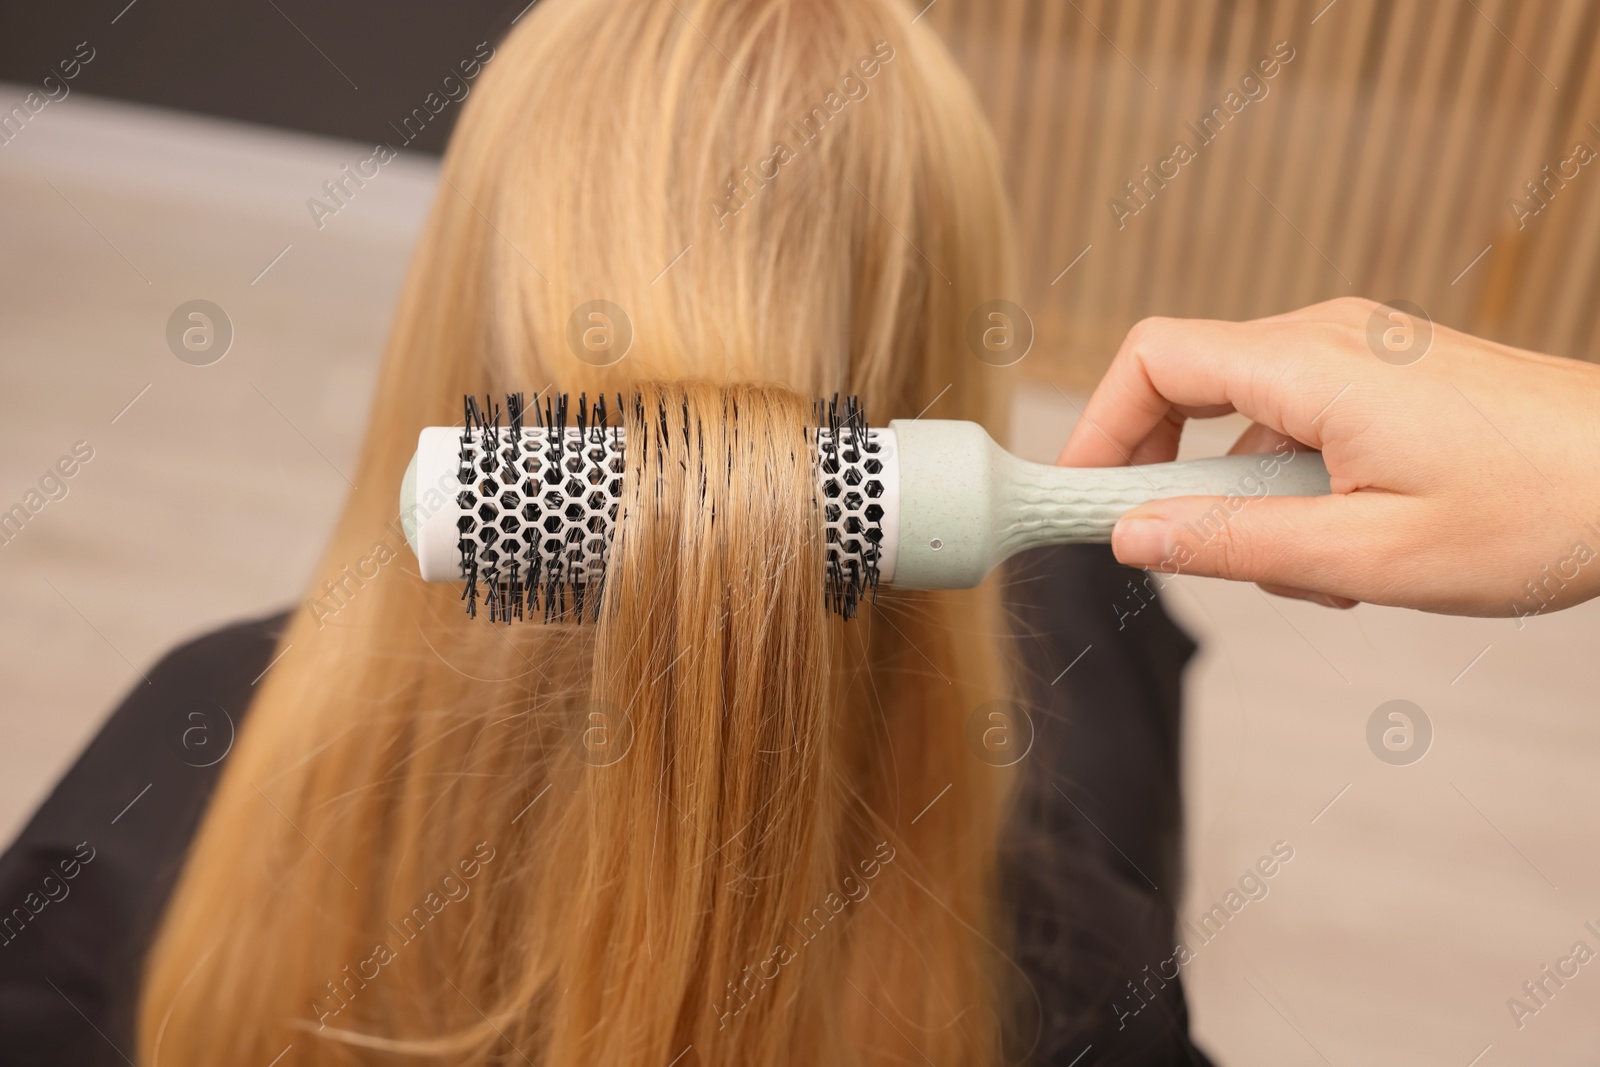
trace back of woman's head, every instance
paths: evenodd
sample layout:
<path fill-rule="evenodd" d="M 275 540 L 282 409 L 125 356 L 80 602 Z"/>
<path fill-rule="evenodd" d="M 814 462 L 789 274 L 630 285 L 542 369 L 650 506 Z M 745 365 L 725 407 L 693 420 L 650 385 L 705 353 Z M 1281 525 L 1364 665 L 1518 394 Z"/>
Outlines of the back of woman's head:
<path fill-rule="evenodd" d="M 142 1063 L 267 1062 L 292 1043 L 294 1061 L 584 1064 L 998 1062 L 1011 978 L 996 945 L 995 848 L 1009 781 L 965 748 L 967 713 L 1003 693 L 993 592 L 887 597 L 849 623 L 826 612 L 823 532 L 806 429 L 815 396 L 858 393 L 874 421 L 934 412 L 995 423 L 994 371 L 964 349 L 966 319 L 981 302 L 1006 295 L 1006 217 L 993 146 L 967 89 L 941 45 L 894 0 L 543 0 L 487 61 L 453 139 L 389 343 L 354 494 L 231 757 L 152 952 L 139 1016 Z M 462 393 L 640 392 L 625 409 L 630 445 L 605 592 L 595 624 L 498 624 L 465 618 L 455 590 L 419 582 L 394 515 L 398 484 L 421 426 L 457 422 Z"/>

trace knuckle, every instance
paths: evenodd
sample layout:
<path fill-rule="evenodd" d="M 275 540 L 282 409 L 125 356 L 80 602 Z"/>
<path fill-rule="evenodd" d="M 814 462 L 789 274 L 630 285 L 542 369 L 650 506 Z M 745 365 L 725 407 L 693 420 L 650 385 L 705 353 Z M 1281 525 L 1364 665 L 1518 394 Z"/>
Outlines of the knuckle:
<path fill-rule="evenodd" d="M 1126 334 L 1116 358 L 1119 361 L 1126 361 L 1141 367 L 1150 368 L 1161 363 L 1164 355 L 1170 348 L 1174 319 L 1160 317 L 1146 317 L 1136 322 Z"/>
<path fill-rule="evenodd" d="M 1182 322 L 1176 318 L 1171 318 L 1164 315 L 1147 315 L 1128 329 L 1128 338 L 1143 344 L 1157 344 L 1172 333 L 1174 323 Z"/>
<path fill-rule="evenodd" d="M 1216 540 L 1214 560 L 1218 573 L 1231 578 L 1254 578 L 1258 573 L 1259 555 L 1250 539 L 1241 536 L 1235 528 L 1227 526 Z"/>
<path fill-rule="evenodd" d="M 1367 297 L 1353 296 L 1345 296 L 1336 298 L 1329 302 L 1341 322 L 1364 324 L 1376 308 L 1380 306 L 1378 302 Z"/>
<path fill-rule="evenodd" d="M 1339 296 L 1300 308 L 1283 316 L 1284 321 L 1303 323 L 1325 323 L 1349 325 L 1360 325 L 1365 323 L 1379 303 L 1368 298 L 1355 296 Z"/>
<path fill-rule="evenodd" d="M 1130 351 L 1146 353 L 1154 346 L 1165 331 L 1169 320 L 1158 317 L 1146 317 L 1136 322 L 1129 330 L 1125 338 L 1124 347 Z"/>
<path fill-rule="evenodd" d="M 1373 356 L 1364 325 L 1353 325 L 1336 326 L 1330 338 L 1330 347 L 1341 355 L 1353 360 L 1359 360 L 1364 364 L 1372 360 Z"/>
<path fill-rule="evenodd" d="M 1365 328 L 1365 317 L 1359 323 L 1344 321 L 1323 321 L 1305 324 L 1295 328 L 1301 345 L 1308 340 L 1312 341 L 1314 350 L 1333 354 L 1343 357 L 1370 357 Z"/>
<path fill-rule="evenodd" d="M 1193 517 L 1185 526 L 1190 542 L 1190 555 L 1204 572 L 1227 578 L 1253 577 L 1258 559 L 1255 545 L 1234 525 L 1234 498 L 1219 498 L 1210 508 Z"/>

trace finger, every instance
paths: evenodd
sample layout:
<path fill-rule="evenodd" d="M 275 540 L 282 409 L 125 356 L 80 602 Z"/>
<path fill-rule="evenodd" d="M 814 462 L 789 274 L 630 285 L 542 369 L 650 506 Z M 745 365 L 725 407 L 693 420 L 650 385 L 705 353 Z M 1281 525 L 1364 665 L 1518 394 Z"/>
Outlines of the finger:
<path fill-rule="evenodd" d="M 1112 549 L 1120 563 L 1152 569 L 1254 582 L 1352 600 L 1378 601 L 1386 585 L 1392 585 L 1398 576 L 1388 573 L 1373 546 L 1404 528 L 1409 518 L 1404 509 L 1412 502 L 1391 494 L 1350 493 L 1316 497 L 1178 497 L 1146 503 L 1124 515 L 1113 530 Z M 1403 559 L 1391 551 L 1388 558 Z"/>
<path fill-rule="evenodd" d="M 1173 411 L 1216 413 L 1237 410 L 1258 422 L 1316 448 L 1321 446 L 1320 417 L 1327 405 L 1357 378 L 1371 373 L 1370 356 L 1358 331 L 1348 325 L 1311 322 L 1221 322 L 1202 320 L 1146 319 L 1131 330 L 1062 452 L 1062 463 L 1078 466 L 1110 466 L 1131 455 Z"/>
<path fill-rule="evenodd" d="M 1339 297 L 1274 315 L 1263 317 L 1252 321 L 1261 323 L 1306 322 L 1340 323 L 1354 325 L 1364 325 L 1379 304 L 1371 299 L 1356 297 Z"/>
<path fill-rule="evenodd" d="M 1145 375 L 1137 340 L 1152 329 L 1145 324 L 1159 320 L 1145 320 L 1130 330 L 1102 381 L 1096 388 L 1058 458 L 1058 465 L 1092 467 L 1149 462 L 1166 462 L 1175 458 L 1184 420 L 1191 417 L 1217 417 L 1234 411 L 1228 403 L 1182 404 L 1171 401 L 1157 390 Z"/>
<path fill-rule="evenodd" d="M 1257 583 L 1259 588 L 1270 594 L 1286 598 L 1304 600 L 1320 604 L 1327 607 L 1343 610 L 1353 607 L 1360 602 L 1353 599 L 1325 594 L 1299 588 L 1268 583 Z"/>
<path fill-rule="evenodd" d="M 1285 446 L 1296 451 L 1304 451 L 1306 447 L 1292 438 L 1260 423 L 1252 423 L 1240 436 L 1229 449 L 1228 455 L 1251 454 L 1266 454 L 1280 452 Z"/>
<path fill-rule="evenodd" d="M 1143 440 L 1135 443 L 1132 448 L 1125 448 L 1096 424 L 1080 413 L 1080 418 L 1057 460 L 1057 466 L 1112 466 L 1164 461 L 1175 457 L 1185 418 L 1182 412 L 1168 410 L 1155 424 Z M 1094 442 L 1086 448 L 1083 443 L 1086 439 Z"/>
<path fill-rule="evenodd" d="M 1167 462 L 1176 458 L 1182 428 L 1189 417 L 1212 417 L 1208 415 L 1194 415 L 1175 409 L 1123 459 L 1130 464 Z M 1309 447 L 1288 436 L 1259 423 L 1251 423 L 1229 449 L 1228 455 L 1249 454 L 1268 454 L 1280 452 L 1286 447 L 1295 451 L 1306 451 Z M 1058 460 L 1058 465 L 1084 465 L 1071 463 L 1065 450 Z"/>
<path fill-rule="evenodd" d="M 1148 434 L 1127 451 L 1097 425 L 1081 416 L 1077 426 L 1085 428 L 1085 435 L 1092 433 L 1106 443 L 1108 450 L 1079 461 L 1083 446 L 1070 439 L 1057 460 L 1058 466 L 1107 466 L 1170 462 L 1176 457 L 1184 426 L 1190 418 L 1213 418 L 1233 413 L 1229 407 L 1193 407 L 1173 405 Z M 1093 462 L 1099 458 L 1106 462 Z"/>

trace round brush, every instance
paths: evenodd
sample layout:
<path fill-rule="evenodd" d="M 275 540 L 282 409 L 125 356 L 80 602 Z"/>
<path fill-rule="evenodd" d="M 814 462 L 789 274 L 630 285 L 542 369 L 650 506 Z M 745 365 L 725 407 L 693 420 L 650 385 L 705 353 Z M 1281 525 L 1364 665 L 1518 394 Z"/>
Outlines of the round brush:
<path fill-rule="evenodd" d="M 1320 453 L 1286 451 L 1117 468 L 1066 468 L 1024 461 L 1003 450 L 977 423 L 948 420 L 894 420 L 885 428 L 870 428 L 854 399 L 819 403 L 812 444 L 827 540 L 828 603 L 847 618 L 880 583 L 913 590 L 973 587 L 1008 557 L 1037 546 L 1108 542 L 1117 518 L 1142 503 L 1169 496 L 1228 497 L 1196 532 L 1201 539 L 1214 535 L 1249 498 L 1328 494 L 1330 481 Z M 483 601 L 491 619 L 521 618 L 542 611 L 547 620 L 596 614 L 622 491 L 627 434 L 620 421 L 622 401 L 569 404 L 564 394 L 534 405 L 531 426 L 520 393 L 507 396 L 504 425 L 499 407 L 466 398 L 464 427 L 426 427 L 401 485 L 400 515 L 424 580 L 461 582 L 469 614 Z M 674 431 L 664 409 L 650 420 L 665 441 Z M 635 398 L 635 425 L 644 425 L 644 413 Z"/>

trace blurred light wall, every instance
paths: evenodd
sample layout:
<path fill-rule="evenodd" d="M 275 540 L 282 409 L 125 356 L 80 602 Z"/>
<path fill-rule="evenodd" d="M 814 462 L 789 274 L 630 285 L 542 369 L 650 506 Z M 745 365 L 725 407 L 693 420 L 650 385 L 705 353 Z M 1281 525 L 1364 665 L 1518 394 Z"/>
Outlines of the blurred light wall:
<path fill-rule="evenodd" d="M 1365 0 L 1184 0 L 937 0 L 921 14 L 945 35 L 976 86 L 1003 150 L 1022 243 L 1020 296 L 1038 331 L 1032 371 L 1081 384 L 1097 377 L 1129 326 L 1147 314 L 1248 319 L 1343 295 L 1412 300 L 1439 322 L 1519 346 L 1572 357 L 1600 359 L 1600 302 L 1593 298 L 1600 271 L 1600 194 L 1600 158 L 1579 163 L 1573 148 L 1600 149 L 1600 4 L 1556 0 L 1471 0 L 1446 4 Z M 1177 143 L 1189 145 L 1193 159 L 1174 160 Z"/>

